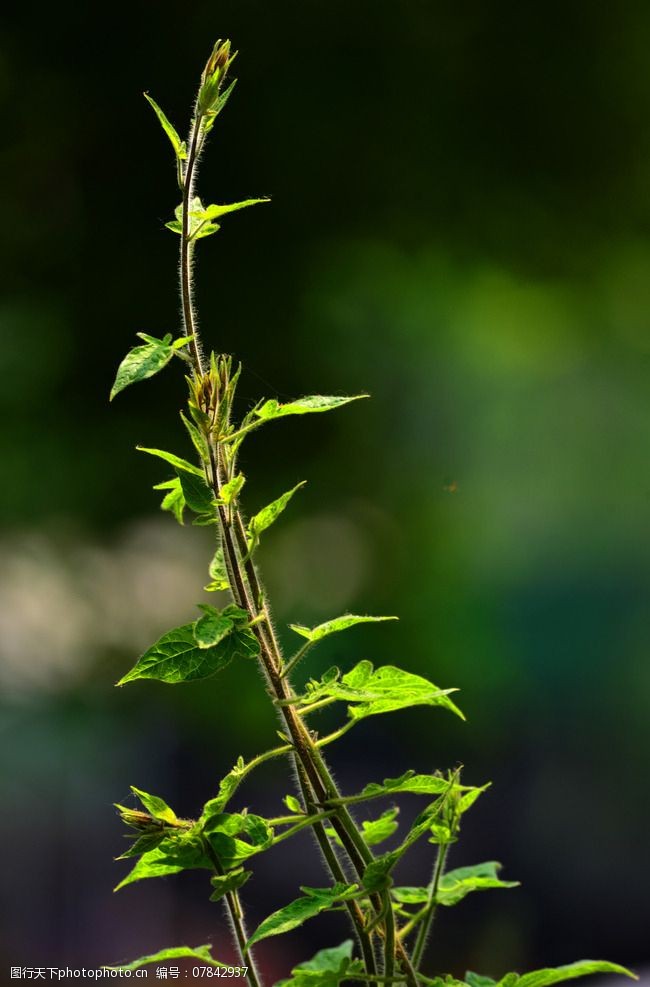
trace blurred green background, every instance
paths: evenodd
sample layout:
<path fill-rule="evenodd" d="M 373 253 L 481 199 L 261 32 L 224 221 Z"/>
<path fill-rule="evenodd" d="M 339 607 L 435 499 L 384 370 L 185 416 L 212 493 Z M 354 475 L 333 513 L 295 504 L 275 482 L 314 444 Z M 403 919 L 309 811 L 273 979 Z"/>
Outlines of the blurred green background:
<path fill-rule="evenodd" d="M 459 686 L 468 724 L 427 709 L 363 725 L 331 755 L 345 790 L 413 767 L 423 772 L 463 762 L 467 782 L 495 782 L 467 819 L 453 865 L 499 858 L 522 889 L 477 896 L 439 917 L 430 969 L 492 973 L 600 956 L 641 967 L 648 958 L 647 836 L 650 538 L 650 6 L 640 0 L 615 4 L 403 1 L 222 2 L 53 5 L 37 1 L 5 12 L 2 39 L 2 242 L 0 663 L 3 797 L 2 967 L 119 962 L 173 943 L 213 941 L 219 955 L 231 955 L 220 907 L 208 904 L 203 874 L 143 883 L 110 895 L 126 867 L 112 862 L 124 843 L 110 803 L 127 799 L 129 783 L 161 794 L 183 815 L 194 815 L 236 758 L 272 745 L 275 723 L 254 666 L 231 667 L 216 680 L 174 689 L 150 682 L 115 691 L 113 683 L 158 634 L 193 617 L 212 550 L 210 531 L 176 527 L 150 488 L 165 475 L 135 444 L 185 450 L 178 414 L 185 391 L 178 367 L 107 402 L 115 368 L 139 331 L 160 335 L 177 329 L 176 238 L 163 227 L 178 199 L 170 150 L 140 92 L 149 89 L 179 128 L 184 127 L 198 74 L 216 36 L 234 39 L 239 83 L 205 158 L 201 187 L 210 202 L 272 194 L 272 204 L 225 219 L 222 232 L 201 248 L 197 274 L 205 340 L 243 359 L 242 411 L 256 398 L 370 391 L 373 399 L 337 413 L 277 423 L 250 441 L 244 453 L 249 511 L 305 478 L 310 483 L 266 539 L 260 554 L 280 630 L 345 612 L 399 613 L 401 623 L 357 629 L 321 647 L 312 669 L 367 657 L 424 673 L 443 686 Z M 318 860 L 308 839 L 260 858 L 246 897 L 253 922 L 294 896 L 297 884 L 322 882 Z M 259 950 L 270 977 L 343 936 L 343 925 L 316 922 Z M 281 765 L 267 767 L 242 789 L 242 803 L 276 815 L 289 785 Z M 402 873 L 405 884 L 425 881 L 431 863 L 425 848 Z"/>

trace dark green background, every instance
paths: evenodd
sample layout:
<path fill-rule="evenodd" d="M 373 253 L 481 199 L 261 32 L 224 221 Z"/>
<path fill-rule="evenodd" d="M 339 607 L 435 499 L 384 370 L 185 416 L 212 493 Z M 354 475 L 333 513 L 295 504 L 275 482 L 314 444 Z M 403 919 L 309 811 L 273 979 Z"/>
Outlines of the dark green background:
<path fill-rule="evenodd" d="M 172 943 L 213 941 L 219 955 L 230 955 L 220 909 L 207 903 L 203 875 L 145 883 L 110 896 L 125 867 L 111 862 L 123 845 L 110 802 L 128 799 L 129 783 L 162 794 L 184 815 L 195 814 L 235 759 L 273 744 L 274 721 L 254 667 L 231 668 L 216 680 L 174 689 L 148 682 L 116 691 L 112 684 L 159 633 L 192 617 L 211 552 L 210 535 L 158 516 L 152 486 L 165 472 L 133 450 L 136 443 L 185 450 L 179 418 L 184 386 L 177 368 L 106 403 L 115 367 L 140 332 L 177 331 L 176 240 L 163 226 L 177 202 L 172 156 L 140 91 L 147 88 L 181 128 L 198 73 L 216 35 L 233 37 L 240 83 L 217 128 L 201 174 L 205 200 L 222 202 L 269 193 L 273 203 L 224 220 L 222 233 L 202 246 L 197 275 L 205 341 L 244 360 L 241 410 L 258 397 L 369 391 L 373 399 L 332 415 L 276 423 L 245 449 L 246 509 L 253 510 L 302 479 L 310 481 L 260 551 L 279 629 L 352 611 L 399 613 L 402 623 L 355 630 L 323 647 L 313 669 L 370 656 L 459 687 L 468 724 L 426 709 L 363 725 L 331 757 L 346 791 L 413 766 L 422 772 L 463 762 L 468 782 L 495 781 L 468 819 L 453 864 L 499 858 L 523 889 L 475 897 L 440 917 L 429 969 L 462 973 L 466 966 L 493 975 L 595 955 L 641 966 L 647 959 L 648 597 L 650 586 L 650 9 L 646 3 L 315 2 L 61 5 L 36 2 L 5 14 L 0 69 L 5 108 L 2 132 L 1 542 L 0 607 L 4 805 L 2 815 L 4 940 L 1 965 L 91 965 L 122 960 Z M 246 896 L 253 922 L 295 895 L 296 885 L 324 880 L 309 838 L 261 858 Z M 271 979 L 344 933 L 340 924 L 318 922 L 259 951 Z M 280 768 L 267 768 L 241 792 L 250 808 L 275 814 L 290 784 Z M 402 873 L 405 883 L 424 882 L 431 864 L 424 849 Z"/>

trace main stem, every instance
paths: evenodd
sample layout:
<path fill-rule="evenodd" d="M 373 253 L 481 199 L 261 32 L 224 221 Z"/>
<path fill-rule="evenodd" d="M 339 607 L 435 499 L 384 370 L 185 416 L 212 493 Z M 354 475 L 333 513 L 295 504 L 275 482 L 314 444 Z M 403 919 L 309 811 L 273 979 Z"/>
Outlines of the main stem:
<path fill-rule="evenodd" d="M 218 506 L 218 514 L 220 531 L 234 599 L 248 613 L 260 646 L 260 659 L 269 690 L 277 704 L 291 743 L 304 797 L 317 809 L 329 800 L 340 800 L 340 794 L 327 765 L 303 719 L 290 702 L 296 698 L 289 680 L 255 565 L 249 553 L 244 523 L 238 508 Z M 187 162 L 183 177 L 182 229 L 180 255 L 180 283 L 185 334 L 191 337 L 191 353 L 195 378 L 200 378 L 204 372 L 197 329 L 192 288 L 192 243 L 190 213 L 197 163 L 203 141 L 202 118 L 198 110 L 190 132 Z M 395 922 L 390 893 L 386 891 L 372 897 L 373 904 L 383 923 L 384 955 L 384 975 L 389 985 L 394 977 L 394 962 L 397 954 L 409 987 L 417 987 L 417 978 L 407 953 L 395 935 Z M 345 804 L 338 803 L 331 822 L 359 879 L 374 858 Z M 209 461 L 206 465 L 206 476 L 218 501 L 221 488 L 228 478 L 224 474 L 224 462 L 219 445 L 212 433 L 208 436 Z M 371 940 L 364 927 L 363 916 L 358 909 L 349 909 L 369 975 L 376 971 Z M 314 832 L 335 882 L 345 877 L 321 824 L 316 823 Z"/>

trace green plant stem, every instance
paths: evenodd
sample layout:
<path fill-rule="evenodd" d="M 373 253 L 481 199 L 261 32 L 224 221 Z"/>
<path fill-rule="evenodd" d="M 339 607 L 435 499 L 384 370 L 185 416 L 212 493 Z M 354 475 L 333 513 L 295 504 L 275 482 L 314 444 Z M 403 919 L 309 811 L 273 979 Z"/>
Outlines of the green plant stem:
<path fill-rule="evenodd" d="M 262 987 L 262 982 L 256 967 L 255 961 L 251 951 L 246 952 L 245 949 L 248 938 L 245 923 L 243 908 L 237 890 L 227 892 L 224 896 L 229 917 L 236 942 L 241 965 L 248 968 L 246 980 L 251 987 Z M 225 873 L 208 839 L 203 839 L 203 845 L 217 875 L 222 877 Z"/>
<path fill-rule="evenodd" d="M 419 969 L 437 909 L 437 896 L 440 880 L 443 873 L 449 846 L 448 844 L 440 844 L 438 851 L 431 881 L 429 885 L 429 900 L 425 910 L 413 950 L 412 959 L 415 969 Z"/>
<path fill-rule="evenodd" d="M 296 699 L 285 671 L 283 676 L 284 662 L 254 563 L 249 552 L 245 527 L 239 510 L 231 506 L 227 509 L 219 504 L 217 508 L 224 551 L 235 602 L 247 611 L 260 645 L 260 659 L 271 693 L 279 702 Z M 192 354 L 195 378 L 201 378 L 203 371 L 193 303 L 191 280 L 192 250 L 189 215 L 201 138 L 202 119 L 198 114 L 192 125 L 183 189 L 180 277 L 183 318 L 186 334 L 192 336 Z M 292 705 L 281 705 L 281 715 L 311 790 L 321 804 L 326 798 L 339 799 L 340 794 L 310 732 Z M 339 836 L 357 874 L 361 880 L 366 867 L 374 858 L 345 805 L 338 804 L 331 824 Z M 389 979 L 394 968 L 395 948 L 412 987 L 416 983 L 407 955 L 395 935 L 392 905 L 387 892 L 378 910 L 384 913 L 385 930 L 384 969 Z M 225 480 L 219 445 L 212 433 L 208 437 L 210 482 L 218 503 Z"/>

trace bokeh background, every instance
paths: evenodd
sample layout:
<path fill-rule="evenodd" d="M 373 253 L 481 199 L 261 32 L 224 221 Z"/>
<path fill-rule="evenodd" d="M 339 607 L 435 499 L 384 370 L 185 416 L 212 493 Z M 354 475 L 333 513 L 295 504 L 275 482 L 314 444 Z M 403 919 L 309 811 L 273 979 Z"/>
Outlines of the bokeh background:
<path fill-rule="evenodd" d="M 110 6 L 35 3 L 5 10 L 0 65 L 3 92 L 0 401 L 2 531 L 0 549 L 2 968 L 116 962 L 175 943 L 213 942 L 220 956 L 231 956 L 225 923 L 202 874 L 142 883 L 111 895 L 126 866 L 112 861 L 124 844 L 111 802 L 127 800 L 129 783 L 163 795 L 182 815 L 195 815 L 232 763 L 273 743 L 275 723 L 253 665 L 236 666 L 210 682 L 174 688 L 147 682 L 116 691 L 112 685 L 156 635 L 193 617 L 212 550 L 210 531 L 177 527 L 150 490 L 165 472 L 133 450 L 137 443 L 184 451 L 179 369 L 106 401 L 115 367 L 141 330 L 157 335 L 177 329 L 176 238 L 163 228 L 177 201 L 171 152 L 140 92 L 149 89 L 181 129 L 199 70 L 217 35 L 235 39 L 239 83 L 203 165 L 202 190 L 211 202 L 270 194 L 274 203 L 230 218 L 200 252 L 198 291 L 206 340 L 244 360 L 240 409 L 258 397 L 369 391 L 374 399 L 334 414 L 276 423 L 245 448 L 246 505 L 253 510 L 303 478 L 310 482 L 266 540 L 260 554 L 281 634 L 289 621 L 315 622 L 346 611 L 400 614 L 401 622 L 334 637 L 314 655 L 313 671 L 367 657 L 408 667 L 460 692 L 468 724 L 428 709 L 366 723 L 331 755 L 345 790 L 414 767 L 421 771 L 464 763 L 466 781 L 495 783 L 466 820 L 453 865 L 498 858 L 522 889 L 475 896 L 439 917 L 429 969 L 493 974 L 598 955 L 642 968 L 648 960 L 647 847 L 650 531 L 650 9 L 642 0 L 610 4 L 353 0 L 118 3 Z M 261 856 L 245 895 L 252 923 L 295 896 L 296 884 L 323 880 L 307 836 L 288 852 Z M 259 950 L 269 978 L 344 936 L 342 923 L 318 921 Z M 241 804 L 276 815 L 290 786 L 282 765 L 267 765 L 241 791 Z M 425 847 L 401 873 L 405 884 L 426 881 L 431 862 Z"/>

